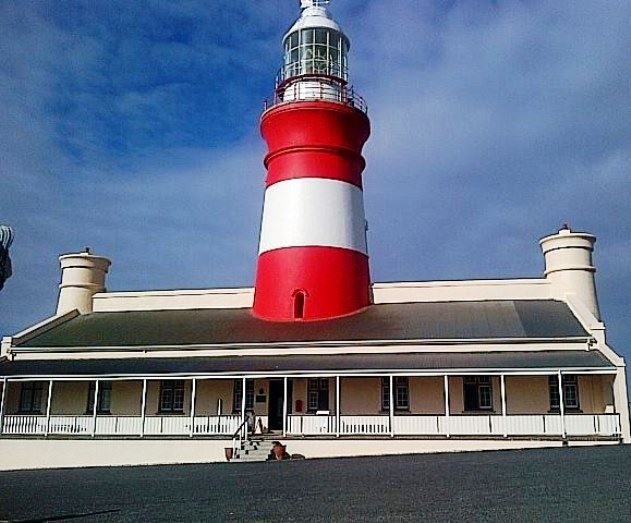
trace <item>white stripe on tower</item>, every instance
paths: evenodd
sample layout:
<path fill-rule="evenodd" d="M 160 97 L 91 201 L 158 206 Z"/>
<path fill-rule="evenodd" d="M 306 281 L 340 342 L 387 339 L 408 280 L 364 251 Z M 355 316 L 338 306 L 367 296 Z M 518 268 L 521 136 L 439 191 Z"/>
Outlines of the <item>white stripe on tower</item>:
<path fill-rule="evenodd" d="M 366 237 L 366 226 L 362 190 L 353 184 L 333 179 L 313 178 L 298 178 L 278 182 L 266 188 L 259 249 L 259 254 L 276 249 L 303 246 L 321 246 L 345 248 L 367 254 Z"/>

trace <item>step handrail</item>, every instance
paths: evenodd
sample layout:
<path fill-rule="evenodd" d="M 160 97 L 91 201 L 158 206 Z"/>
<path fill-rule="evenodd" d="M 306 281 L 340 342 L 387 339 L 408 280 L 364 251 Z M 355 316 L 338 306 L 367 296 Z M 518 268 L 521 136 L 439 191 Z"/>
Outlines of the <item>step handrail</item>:
<path fill-rule="evenodd" d="M 237 439 L 238 441 L 238 448 L 241 449 L 243 440 L 246 434 L 247 429 L 248 419 L 246 418 L 239 426 L 233 434 L 232 438 L 233 458 L 236 457 L 237 447 Z"/>

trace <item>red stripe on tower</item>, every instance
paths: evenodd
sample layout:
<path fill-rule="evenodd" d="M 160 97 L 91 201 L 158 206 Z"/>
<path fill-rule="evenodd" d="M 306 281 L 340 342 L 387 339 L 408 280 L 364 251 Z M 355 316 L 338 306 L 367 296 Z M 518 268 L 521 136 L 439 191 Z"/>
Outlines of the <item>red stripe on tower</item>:
<path fill-rule="evenodd" d="M 306 1 L 300 18 L 285 37 L 285 64 L 281 72 L 274 105 L 262 115 L 261 131 L 269 150 L 264 163 L 268 170 L 261 230 L 253 312 L 256 316 L 273 321 L 320 320 L 354 313 L 370 305 L 371 299 L 362 186 L 362 174 L 365 164 L 360 152 L 370 133 L 370 126 L 362 100 L 348 88 L 346 80 L 346 56 L 349 46 L 347 39 L 323 6 Z"/>

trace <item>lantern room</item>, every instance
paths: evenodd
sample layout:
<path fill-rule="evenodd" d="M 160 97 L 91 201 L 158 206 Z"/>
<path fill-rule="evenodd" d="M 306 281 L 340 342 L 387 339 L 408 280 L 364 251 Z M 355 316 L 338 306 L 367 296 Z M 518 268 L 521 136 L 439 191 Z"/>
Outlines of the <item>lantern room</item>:
<path fill-rule="evenodd" d="M 283 38 L 284 54 L 283 63 L 277 79 L 277 91 L 281 101 L 324 99 L 340 100 L 344 96 L 345 88 L 348 79 L 347 56 L 350 46 L 350 42 L 339 26 L 332 18 L 325 6 L 328 2 L 313 0 L 302 0 L 302 14 Z"/>

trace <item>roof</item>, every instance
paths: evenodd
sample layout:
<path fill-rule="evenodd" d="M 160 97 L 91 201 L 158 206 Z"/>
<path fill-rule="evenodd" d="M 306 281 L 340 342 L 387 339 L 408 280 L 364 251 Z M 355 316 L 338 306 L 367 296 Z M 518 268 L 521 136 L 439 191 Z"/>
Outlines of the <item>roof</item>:
<path fill-rule="evenodd" d="M 358 373 L 406 371 L 434 371 L 478 369 L 496 370 L 517 369 L 560 369 L 564 370 L 579 369 L 599 369 L 616 368 L 597 350 L 559 350 L 555 351 L 507 351 L 468 353 L 427 352 L 423 353 L 309 355 L 265 356 L 188 357 L 168 358 L 69 359 L 63 360 L 28 360 L 6 361 L 0 363 L 0 376 L 113 376 L 148 376 L 176 374 L 187 375 L 222 374 L 235 375 L 250 373 L 280 373 L 325 372 Z"/>
<path fill-rule="evenodd" d="M 496 339 L 539 340 L 577 338 L 589 338 L 588 334 L 564 302 L 549 300 L 522 300 L 518 301 L 481 301 L 377 304 L 355 315 L 329 320 L 309 322 L 270 322 L 254 318 L 249 309 L 204 309 L 102 312 L 80 315 L 24 341 L 15 340 L 16 345 L 22 347 L 111 347 L 242 344 L 265 344 L 301 342 L 321 342 L 447 340 L 491 340 Z"/>

